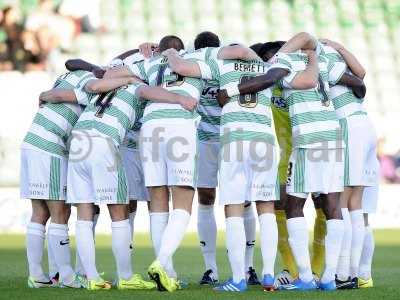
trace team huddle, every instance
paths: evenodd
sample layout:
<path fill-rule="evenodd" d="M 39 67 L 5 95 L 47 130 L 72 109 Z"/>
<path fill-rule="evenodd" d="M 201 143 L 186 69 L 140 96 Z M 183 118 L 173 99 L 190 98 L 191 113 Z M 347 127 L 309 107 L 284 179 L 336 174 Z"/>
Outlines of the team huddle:
<path fill-rule="evenodd" d="M 26 246 L 29 271 L 28 286 L 32 288 L 51 287 L 85 288 L 89 290 L 118 289 L 155 289 L 172 292 L 186 287 L 174 269 L 173 257 L 185 234 L 190 219 L 195 190 L 198 194 L 197 227 L 205 268 L 199 284 L 212 286 L 214 290 L 224 292 L 245 292 L 249 285 L 261 285 L 264 291 L 285 290 L 329 290 L 373 287 L 371 269 L 374 247 L 374 241 L 367 215 L 376 211 L 378 176 L 375 130 L 363 105 L 366 88 L 363 81 L 366 72 L 355 56 L 340 44 L 326 39 L 318 40 L 305 32 L 297 34 L 289 40 L 254 44 L 249 48 L 239 44 L 221 45 L 218 35 L 203 31 L 194 39 L 194 49 L 185 50 L 181 38 L 166 35 L 159 43 L 145 43 L 116 57 L 105 67 L 79 59 L 70 60 L 65 63 L 69 72 L 59 77 L 50 90 L 41 93 L 39 109 L 21 147 L 21 197 L 32 201 L 32 216 L 27 228 Z M 155 258 L 148 270 L 149 280 L 133 272 L 131 258 L 134 245 L 134 224 L 138 201 L 147 201 L 150 218 L 150 232 Z M 114 283 L 104 280 L 97 270 L 94 235 L 101 204 L 107 205 L 111 219 L 112 247 L 117 273 Z M 232 274 L 229 279 L 220 283 L 216 258 L 217 229 L 214 211 L 217 185 L 220 204 L 225 207 L 226 247 Z M 314 203 L 316 215 L 312 256 L 310 256 L 307 224 L 302 210 L 309 195 Z M 71 205 L 77 208 L 76 233 L 76 265 L 72 268 L 68 232 Z M 254 205 L 258 216 L 262 257 L 262 272 L 259 280 L 253 262 L 253 255 L 256 238 L 256 219 Z M 49 274 L 45 274 L 42 265 L 46 227 L 50 217 L 47 233 Z M 278 249 L 285 269 L 275 275 L 275 263 Z M 169 211 L 170 198 L 173 209 Z"/>

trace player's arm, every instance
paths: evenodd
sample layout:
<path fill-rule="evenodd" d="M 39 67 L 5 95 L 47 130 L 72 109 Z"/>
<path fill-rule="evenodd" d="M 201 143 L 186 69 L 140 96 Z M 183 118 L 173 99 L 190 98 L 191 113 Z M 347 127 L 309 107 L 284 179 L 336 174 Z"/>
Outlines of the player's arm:
<path fill-rule="evenodd" d="M 77 101 L 76 94 L 75 94 L 74 90 L 70 89 L 54 88 L 53 89 L 46 91 L 42 92 L 39 97 L 39 101 L 41 102 L 58 103 L 65 103 L 63 102 L 76 103 Z"/>
<path fill-rule="evenodd" d="M 300 49 L 307 50 L 315 50 L 317 46 L 317 41 L 313 36 L 306 32 L 300 32 L 287 41 L 281 48 L 278 52 L 287 53 L 291 53 L 296 51 Z"/>
<path fill-rule="evenodd" d="M 70 71 L 84 70 L 85 71 L 91 72 L 98 78 L 102 78 L 105 72 L 105 70 L 101 67 L 97 65 L 92 64 L 84 60 L 80 59 L 70 59 L 65 62 L 65 64 L 66 68 Z"/>
<path fill-rule="evenodd" d="M 356 97 L 360 98 L 364 98 L 366 94 L 366 87 L 362 79 L 350 74 L 344 73 L 337 83 L 337 84 L 346 86 L 350 88 L 353 92 Z"/>
<path fill-rule="evenodd" d="M 320 42 L 333 48 L 342 56 L 345 62 L 353 74 L 358 77 L 362 79 L 364 79 L 364 78 L 366 74 L 366 70 L 365 69 L 356 57 L 341 44 L 330 40 L 328 39 L 320 39 Z"/>
<path fill-rule="evenodd" d="M 179 54 L 175 49 L 171 48 L 164 51 L 162 54 L 163 55 L 168 58 L 168 63 L 172 71 L 176 73 L 186 77 L 190 77 L 201 78 L 202 74 L 199 66 L 196 62 L 182 58 Z"/>
<path fill-rule="evenodd" d="M 111 68 L 106 71 L 104 75 L 104 77 L 105 79 L 116 78 L 132 77 L 132 74 L 128 66 L 116 66 L 118 67 Z"/>
<path fill-rule="evenodd" d="M 260 59 L 258 55 L 251 49 L 240 45 L 234 45 L 232 46 L 227 46 L 223 47 L 218 51 L 217 58 L 220 59 L 232 59 L 251 60 L 255 60 Z"/>
<path fill-rule="evenodd" d="M 161 87 L 151 87 L 146 85 L 142 85 L 136 90 L 136 94 L 138 97 L 160 103 L 176 104 L 180 104 L 183 108 L 187 110 L 192 111 L 196 108 L 197 104 L 197 100 L 191 97 L 181 95 L 176 93 L 170 92 L 165 89 Z"/>
<path fill-rule="evenodd" d="M 241 84 L 228 87 L 229 88 L 220 90 L 217 96 L 217 99 L 221 107 L 225 104 L 230 97 L 240 94 L 249 94 L 258 92 L 270 87 L 280 80 L 287 76 L 290 71 L 286 68 L 271 68 L 266 74 L 257 76 Z M 307 51 L 309 58 L 308 64 L 305 70 L 296 74 L 294 78 L 290 83 L 291 88 L 296 89 L 307 89 L 316 87 L 318 83 L 318 75 L 319 73 L 318 62 L 315 51 Z"/>
<path fill-rule="evenodd" d="M 307 53 L 308 57 L 308 62 L 307 66 L 305 70 L 301 72 L 298 72 L 294 78 L 290 83 L 291 88 L 294 89 L 308 89 L 316 87 L 318 84 L 319 69 L 318 64 L 318 59 L 315 51 L 310 50 L 306 50 L 303 52 Z"/>
<path fill-rule="evenodd" d="M 114 58 L 114 59 L 118 59 L 123 60 L 130 56 L 139 52 L 139 49 L 131 49 L 133 50 L 129 50 L 121 54 Z"/>
<path fill-rule="evenodd" d="M 127 77 L 107 78 L 91 80 L 86 83 L 85 88 L 86 92 L 91 93 L 100 93 L 107 92 L 120 87 L 123 86 L 133 83 L 138 82 L 142 82 L 136 78 L 131 76 L 132 77 Z"/>

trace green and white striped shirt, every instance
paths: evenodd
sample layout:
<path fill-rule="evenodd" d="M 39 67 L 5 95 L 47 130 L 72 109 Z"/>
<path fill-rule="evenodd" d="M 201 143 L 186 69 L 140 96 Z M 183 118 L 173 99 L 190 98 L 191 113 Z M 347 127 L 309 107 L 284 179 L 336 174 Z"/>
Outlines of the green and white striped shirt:
<path fill-rule="evenodd" d="M 41 106 L 35 116 L 32 124 L 22 143 L 21 148 L 26 149 L 33 149 L 45 152 L 60 157 L 67 157 L 69 151 L 67 142 L 70 136 L 71 132 L 83 110 L 81 105 L 85 105 L 90 99 L 92 95 L 85 92 L 84 87 L 87 82 L 95 78 L 91 72 L 81 71 L 74 71 L 60 76 L 56 81 L 53 88 L 69 89 L 74 90 L 78 104 L 63 103 L 46 103 Z"/>
<path fill-rule="evenodd" d="M 257 93 L 246 95 L 242 95 L 231 97 L 228 103 L 222 108 L 221 119 L 220 137 L 222 144 L 233 142 L 239 140 L 244 141 L 249 140 L 262 140 L 270 144 L 275 145 L 276 139 L 275 134 L 272 129 L 271 97 L 272 97 L 271 89 L 267 89 Z M 242 83 L 253 77 L 264 74 L 271 68 L 281 68 L 290 69 L 283 64 L 276 64 L 270 65 L 258 60 L 251 61 L 233 60 L 222 60 L 217 57 L 221 48 L 206 48 L 206 62 L 198 62 L 203 78 L 207 80 L 214 80 L 218 81 L 221 89 L 225 88 L 229 85 Z"/>
<path fill-rule="evenodd" d="M 122 146 L 127 148 L 129 150 L 134 151 L 139 149 L 138 144 L 139 146 L 139 139 L 141 124 L 141 119 L 143 116 L 144 109 L 146 105 L 146 101 L 140 101 L 141 108 L 137 112 L 138 114 L 136 119 L 138 120 L 133 128 L 130 128 L 126 133 Z M 122 60 L 114 60 L 107 65 L 110 67 L 114 67 L 123 65 L 127 66 L 144 60 L 144 56 L 139 52 L 138 52 L 129 56 Z"/>
<path fill-rule="evenodd" d="M 352 115 L 368 115 L 363 105 L 363 99 L 357 98 L 353 93 L 351 89 L 345 86 L 341 85 L 333 85 L 330 89 L 330 97 L 332 101 L 337 115 L 339 119 L 348 117 Z M 319 47 L 321 49 L 320 54 L 325 56 L 329 60 L 329 64 L 332 68 L 337 69 L 343 70 L 343 67 L 346 72 L 351 74 L 350 70 L 347 66 L 342 56 L 335 49 L 331 47 L 326 45 L 320 44 Z"/>
<path fill-rule="evenodd" d="M 198 111 L 201 117 L 201 120 L 198 129 L 198 139 L 203 142 L 219 142 L 220 126 L 220 122 L 222 109 L 219 104 L 216 98 L 219 88 L 219 82 L 214 80 L 205 80 L 203 91 L 202 91 L 198 107 Z M 185 55 L 185 59 L 189 59 L 193 61 L 206 61 L 208 53 L 206 50 L 200 49 Z"/>
<path fill-rule="evenodd" d="M 139 83 L 135 83 L 117 89 L 113 91 L 108 92 L 108 95 L 115 92 L 115 93 L 108 105 L 104 107 L 103 114 L 95 116 L 101 106 L 96 104 L 98 99 L 97 97 L 91 100 L 87 105 L 84 111 L 81 115 L 72 132 L 84 130 L 86 131 L 90 131 L 89 135 L 92 134 L 101 135 L 112 138 L 116 146 L 118 147 L 123 143 L 127 130 L 137 128 L 140 119 L 142 115 L 144 106 L 136 96 L 136 89 L 145 84 Z"/>
<path fill-rule="evenodd" d="M 334 109 L 332 105 L 324 106 L 321 101 L 328 97 L 329 89 L 329 84 L 335 85 L 342 75 L 344 70 L 328 69 L 328 60 L 323 56 L 318 56 L 319 62 L 320 78 L 322 79 L 324 86 L 305 90 L 291 89 L 291 83 L 298 73 L 305 70 L 308 62 L 308 55 L 301 53 L 293 53 L 287 54 L 281 53 L 277 53 L 274 60 L 285 65 L 291 69 L 291 73 L 281 80 L 280 84 L 283 89 L 283 98 L 288 105 L 292 131 L 292 142 L 293 148 L 318 148 L 326 149 L 343 148 L 344 146 L 340 129 L 340 125 Z"/>
<path fill-rule="evenodd" d="M 129 68 L 132 74 L 147 82 L 151 86 L 160 86 L 171 92 L 186 96 L 190 96 L 199 100 L 204 84 L 203 80 L 197 78 L 183 77 L 173 72 L 170 68 L 166 57 L 162 56 L 158 56 L 129 65 Z M 170 122 L 180 122 L 186 119 L 201 119 L 197 111 L 192 112 L 185 110 L 180 104 L 158 103 L 149 101 L 145 109 L 143 117 L 143 124 L 147 122 L 155 122 L 160 123 L 160 120 L 167 120 Z"/>

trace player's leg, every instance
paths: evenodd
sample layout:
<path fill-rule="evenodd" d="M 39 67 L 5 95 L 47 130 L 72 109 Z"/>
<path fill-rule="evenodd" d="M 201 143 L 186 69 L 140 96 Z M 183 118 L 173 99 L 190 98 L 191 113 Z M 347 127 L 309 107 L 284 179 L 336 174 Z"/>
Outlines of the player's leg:
<path fill-rule="evenodd" d="M 86 277 L 85 271 L 79 255 L 79 253 L 80 252 L 76 251 L 75 258 L 75 272 L 76 274 L 81 276 Z M 93 227 L 92 226 L 93 237 L 95 241 L 95 232 L 98 221 L 100 214 L 100 207 L 97 205 L 95 205 L 94 208 Z"/>
<path fill-rule="evenodd" d="M 375 247 L 375 243 L 372 228 L 369 223 L 369 216 L 374 213 L 376 213 L 379 193 L 379 187 L 377 184 L 376 186 L 366 187 L 364 190 L 362 202 L 362 206 L 364 214 L 365 233 L 362 252 L 360 261 L 358 283 L 358 288 L 366 288 L 373 287 L 372 272 L 371 273 L 374 251 Z"/>
<path fill-rule="evenodd" d="M 344 231 L 344 225 L 341 212 L 340 201 L 340 193 L 330 193 L 326 195 L 326 199 L 323 204 L 323 209 L 327 220 L 326 224 L 327 228 L 327 232 L 325 240 L 325 269 L 321 278 L 321 284 L 332 285 L 332 283 L 335 283 L 335 276 L 338 263 L 339 256 L 341 248 Z"/>
<path fill-rule="evenodd" d="M 214 211 L 214 207 L 216 190 L 215 188 L 203 188 L 197 187 L 198 195 L 198 200 L 199 202 L 197 220 L 197 227 L 200 241 L 200 245 L 205 265 L 206 270 L 199 284 L 213 284 L 218 282 L 218 270 L 216 260 L 216 248 L 217 228 Z"/>
<path fill-rule="evenodd" d="M 303 282 L 309 283 L 313 281 L 311 266 L 309 249 L 308 246 L 309 240 L 307 224 L 306 220 L 304 216 L 303 209 L 305 204 L 306 198 L 302 198 L 291 195 L 288 195 L 286 210 L 287 219 L 288 239 L 293 255 L 294 256 L 299 274 L 299 279 Z"/>
<path fill-rule="evenodd" d="M 164 232 L 169 220 L 169 207 L 170 191 L 167 186 L 162 186 L 158 187 L 149 187 L 150 200 L 151 199 L 149 206 L 150 216 L 150 230 L 152 242 L 155 254 L 155 257 L 157 257 L 159 253 L 161 246 L 161 242 Z M 171 277 L 177 279 L 177 274 L 173 266 L 173 262 L 172 257 L 167 264 L 166 269 L 167 274 Z"/>
<path fill-rule="evenodd" d="M 264 290 L 269 291 L 274 290 L 274 270 L 275 264 L 278 245 L 278 231 L 274 209 L 274 201 L 257 201 L 256 206 L 259 220 L 260 230 L 260 241 L 262 254 L 263 264 L 263 272 L 262 270 L 263 278 L 263 283 Z"/>
<path fill-rule="evenodd" d="M 314 234 L 312 248 L 313 249 L 311 262 L 312 268 L 313 273 L 317 275 L 319 279 L 322 274 L 324 268 L 325 254 L 325 247 L 326 225 L 326 218 L 322 209 L 323 194 L 316 197 L 314 196 L 312 197 L 314 204 L 316 212 L 316 216 L 314 226 Z"/>
<path fill-rule="evenodd" d="M 348 208 L 348 204 L 352 191 L 352 187 L 345 187 L 343 192 L 340 197 L 342 215 L 344 227 L 344 233 L 341 247 L 337 269 L 336 273 L 337 275 L 336 284 L 338 289 L 350 289 L 354 287 L 354 285 L 351 280 L 350 273 L 350 264 L 351 248 L 352 232 L 352 228 L 350 216 Z"/>
<path fill-rule="evenodd" d="M 125 204 L 109 204 L 108 207 L 112 223 L 111 222 L 112 236 L 112 249 L 116 263 L 117 268 L 118 280 L 120 281 L 122 280 L 127 281 L 132 278 L 133 275 L 131 263 L 131 252 L 130 254 L 131 236 L 132 238 L 129 217 L 129 206 Z"/>
<path fill-rule="evenodd" d="M 277 286 L 291 283 L 293 279 L 298 277 L 298 273 L 296 263 L 289 244 L 288 240 L 287 219 L 285 209 L 287 201 L 286 186 L 281 184 L 280 187 L 280 201 L 275 201 L 274 205 L 277 225 L 278 227 L 278 249 L 282 259 L 283 269 L 279 275 L 275 279 L 275 286 Z"/>
<path fill-rule="evenodd" d="M 233 283 L 238 284 L 245 281 L 245 254 L 246 240 L 243 216 L 244 210 L 244 204 L 233 204 L 231 205 L 225 205 L 226 229 L 226 245 L 228 253 L 228 256 L 232 272 L 232 277 Z"/>
<path fill-rule="evenodd" d="M 361 288 L 366 288 L 373 287 L 372 272 L 372 266 L 373 258 L 375 247 L 375 242 L 372 229 L 369 223 L 368 217 L 369 215 L 368 213 L 364 213 L 365 229 L 365 233 L 363 247 L 360 262 L 359 270 L 358 287 Z"/>
<path fill-rule="evenodd" d="M 306 191 L 306 184 L 309 180 L 307 170 L 309 168 L 307 159 L 306 158 L 306 149 L 294 149 L 289 159 L 288 172 L 288 177 L 286 189 L 288 195 L 287 198 L 286 210 L 288 234 L 289 236 L 288 240 L 295 259 L 299 274 L 299 279 L 288 285 L 280 287 L 283 289 L 296 289 L 307 290 L 316 288 L 316 284 L 312 274 L 309 250 L 308 246 L 309 240 L 307 224 L 306 220 L 304 216 L 303 210 L 308 194 Z"/>
<path fill-rule="evenodd" d="M 95 254 L 95 246 L 93 234 L 93 227 L 94 205 L 93 203 L 78 203 L 77 206 L 76 240 L 77 250 L 84 269 L 84 271 L 88 280 L 96 280 L 100 278 L 99 274 L 96 267 Z"/>
<path fill-rule="evenodd" d="M 245 157 L 249 152 L 248 143 L 230 143 L 222 145 L 221 152 L 221 157 L 219 175 L 219 193 L 220 204 L 224 206 L 225 214 L 226 236 L 226 246 L 232 274 L 232 278 L 215 288 L 216 291 L 232 292 L 243 291 L 247 291 L 247 286 L 245 270 L 245 259 L 246 237 L 243 214 L 245 201 L 251 199 L 250 188 L 251 179 L 247 171 L 247 161 Z"/>
<path fill-rule="evenodd" d="M 51 286 L 52 283 L 43 272 L 42 264 L 45 236 L 45 227 L 50 215 L 48 208 L 44 200 L 34 199 L 31 200 L 32 210 L 32 214 L 31 219 L 27 226 L 26 241 L 26 246 L 28 265 L 29 273 L 28 286 L 33 287 Z"/>
<path fill-rule="evenodd" d="M 47 201 L 51 217 L 51 222 L 48 231 L 48 241 L 49 247 L 54 254 L 55 260 L 60 277 L 60 283 L 66 286 L 75 287 L 74 281 L 75 279 L 75 273 L 71 265 L 71 257 L 68 230 L 68 222 L 70 215 L 70 205 L 66 205 L 64 201 Z"/>
<path fill-rule="evenodd" d="M 187 226 L 189 224 L 194 194 L 194 188 L 187 186 L 173 186 L 171 189 L 173 205 L 173 210 L 171 213 L 170 218 L 162 237 L 160 250 L 158 255 L 158 259 L 162 266 L 166 267 L 168 263 L 179 246 L 186 232 Z"/>
<path fill-rule="evenodd" d="M 95 203 L 99 186 L 95 184 L 98 177 L 107 177 L 110 173 L 101 168 L 102 164 L 98 157 L 105 158 L 110 155 L 108 147 L 103 139 L 96 137 L 80 136 L 82 133 L 75 133 L 71 141 L 70 152 L 68 163 L 67 189 L 68 191 L 67 204 L 74 204 L 77 208 L 76 239 L 77 251 L 87 279 L 85 282 L 87 290 L 111 289 L 111 284 L 102 279 L 99 274 L 96 267 L 96 257 L 95 253 L 94 228 Z M 79 156 L 82 152 L 88 155 L 83 159 Z M 96 148 L 96 152 L 91 150 Z"/>
<path fill-rule="evenodd" d="M 245 268 L 247 283 L 250 285 L 259 285 L 260 283 L 258 279 L 256 271 L 253 266 L 255 242 L 256 238 L 256 218 L 254 210 L 251 202 L 247 202 L 244 207 L 243 218 L 246 236 L 246 240 L 245 263 Z"/>
<path fill-rule="evenodd" d="M 215 284 L 218 280 L 218 272 L 216 260 L 216 247 L 217 229 L 214 211 L 214 205 L 215 201 L 216 189 L 218 182 L 218 156 L 220 148 L 220 144 L 216 142 L 215 143 L 199 141 L 198 146 L 199 153 L 198 158 L 198 178 L 197 182 L 198 202 L 199 202 L 197 220 L 197 226 L 201 249 L 206 270 L 199 284 Z"/>
<path fill-rule="evenodd" d="M 364 187 L 359 186 L 352 188 L 352 193 L 349 202 L 350 220 L 351 218 L 352 230 L 351 255 L 350 260 L 350 275 L 352 279 L 358 277 L 358 272 L 363 245 L 365 233 L 365 229 L 363 213 L 362 206 L 362 199 Z"/>

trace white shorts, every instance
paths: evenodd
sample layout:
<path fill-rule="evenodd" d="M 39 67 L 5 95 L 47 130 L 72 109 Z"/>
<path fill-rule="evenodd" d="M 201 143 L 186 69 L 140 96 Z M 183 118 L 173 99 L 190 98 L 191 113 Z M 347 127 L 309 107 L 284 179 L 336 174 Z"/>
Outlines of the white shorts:
<path fill-rule="evenodd" d="M 123 167 L 120 153 L 111 138 L 96 136 L 89 136 L 74 133 L 72 140 L 71 139 L 70 154 L 68 164 L 68 186 L 67 203 L 94 203 L 98 205 L 103 204 L 129 204 L 128 192 L 128 188 L 125 171 Z"/>
<path fill-rule="evenodd" d="M 362 205 L 363 212 L 369 214 L 376 213 L 377 209 L 377 205 L 379 196 L 379 185 L 375 185 L 377 186 L 373 186 L 365 187 L 365 188 L 363 192 Z"/>
<path fill-rule="evenodd" d="M 67 189 L 67 159 L 54 156 L 44 152 L 28 149 L 21 149 L 20 183 L 20 192 L 21 198 L 26 199 L 55 200 L 61 200 L 65 201 Z"/>
<path fill-rule="evenodd" d="M 126 173 L 130 200 L 146 201 L 150 200 L 148 192 L 144 182 L 144 178 L 143 169 L 140 157 L 140 153 L 139 150 L 132 150 L 126 147 L 121 146 L 120 149 L 122 158 L 122 162 Z"/>
<path fill-rule="evenodd" d="M 345 155 L 345 174 L 344 178 L 345 186 L 374 186 L 378 184 L 379 178 L 378 179 L 379 163 L 377 157 L 377 138 L 374 127 L 367 116 L 363 115 L 356 115 L 340 120 L 341 128 L 342 126 L 344 140 L 346 144 Z"/>
<path fill-rule="evenodd" d="M 220 146 L 220 142 L 203 142 L 199 141 L 199 156 L 198 171 L 198 175 L 197 188 L 216 188 L 218 184 L 218 162 Z"/>
<path fill-rule="evenodd" d="M 309 193 L 320 193 L 325 194 L 337 192 L 342 192 L 344 188 L 344 149 L 309 149 L 297 148 L 292 151 L 289 161 L 288 170 L 288 177 L 286 187 L 286 192 L 291 195 L 301 198 L 307 198 Z"/>
<path fill-rule="evenodd" d="M 220 158 L 219 185 L 219 197 L 221 205 L 241 204 L 247 201 L 272 201 L 279 200 L 279 187 L 278 168 L 279 160 L 276 147 L 270 144 L 263 142 L 240 141 L 240 144 L 233 142 L 226 144 L 221 147 Z M 241 144 L 244 147 L 236 147 Z"/>
<path fill-rule="evenodd" d="M 161 125 L 152 123 L 145 123 L 141 129 L 141 143 L 140 147 L 146 187 L 159 186 L 185 186 L 196 187 L 197 175 L 197 122 L 194 120 L 185 120 L 184 122 L 176 123 L 170 123 L 166 122 Z"/>

